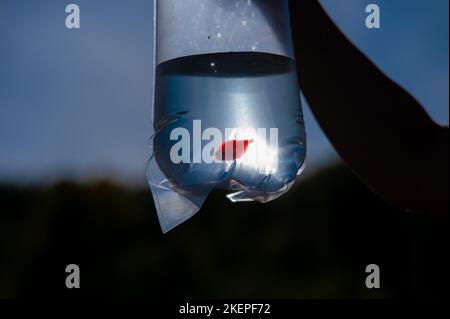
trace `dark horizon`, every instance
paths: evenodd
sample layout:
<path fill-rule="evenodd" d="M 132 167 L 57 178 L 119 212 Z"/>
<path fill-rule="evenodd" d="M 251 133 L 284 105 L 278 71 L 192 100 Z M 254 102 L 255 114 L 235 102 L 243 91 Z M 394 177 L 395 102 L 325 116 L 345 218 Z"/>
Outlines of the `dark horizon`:
<path fill-rule="evenodd" d="M 406 213 L 389 206 L 373 193 L 343 165 L 335 165 L 319 172 L 298 185 L 281 198 L 268 204 L 246 203 L 236 204 L 226 200 L 225 191 L 217 190 L 210 195 L 202 210 L 189 221 L 166 234 L 162 234 L 150 194 L 147 189 L 131 189 L 109 182 L 82 184 L 66 182 L 47 187 L 0 187 L 0 241 L 5 244 L 0 250 L 0 298 L 55 297 L 150 298 L 154 299 L 215 298 L 307 298 L 331 299 L 427 298 L 448 296 L 445 281 L 435 267 L 446 269 L 448 262 L 446 257 L 448 221 L 442 222 L 420 213 Z M 65 266 L 76 261 L 82 272 L 82 289 L 69 290 L 64 287 Z M 382 289 L 368 290 L 364 283 L 366 266 L 375 262 L 382 268 Z"/>

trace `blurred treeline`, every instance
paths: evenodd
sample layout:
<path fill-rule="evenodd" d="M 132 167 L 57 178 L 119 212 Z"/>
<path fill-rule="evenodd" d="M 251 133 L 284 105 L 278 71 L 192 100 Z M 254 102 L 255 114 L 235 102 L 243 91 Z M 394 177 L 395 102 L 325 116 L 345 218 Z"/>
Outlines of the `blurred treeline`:
<path fill-rule="evenodd" d="M 362 183 L 344 165 L 334 165 L 302 180 L 286 196 L 267 204 L 248 203 L 234 204 L 225 199 L 223 190 L 212 193 L 204 207 L 195 217 L 166 235 L 161 233 L 149 189 L 132 189 L 106 182 L 83 184 L 65 182 L 43 187 L 0 186 L 0 297 L 50 297 L 78 296 L 148 298 L 345 298 L 432 297 L 447 295 L 448 220 L 435 221 L 424 215 L 400 212 L 386 205 Z M 373 262 L 381 267 L 381 289 L 375 291 L 365 288 L 365 266 Z M 68 290 L 65 286 L 65 266 L 73 262 L 81 267 L 81 290 Z"/>

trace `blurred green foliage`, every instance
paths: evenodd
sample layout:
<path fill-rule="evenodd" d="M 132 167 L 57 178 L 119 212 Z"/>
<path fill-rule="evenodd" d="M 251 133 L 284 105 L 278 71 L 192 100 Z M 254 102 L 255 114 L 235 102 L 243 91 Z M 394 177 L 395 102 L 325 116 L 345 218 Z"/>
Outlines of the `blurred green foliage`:
<path fill-rule="evenodd" d="M 264 205 L 255 203 L 233 204 L 226 199 L 224 190 L 213 192 L 200 212 L 186 223 L 165 235 L 161 233 L 150 193 L 148 189 L 132 189 L 106 182 L 83 184 L 64 182 L 44 187 L 0 186 L 0 297 L 50 297 L 79 296 L 145 298 L 354 298 L 431 297 L 447 295 L 445 273 L 449 265 L 445 257 L 448 252 L 447 235 L 448 221 L 435 221 L 425 215 L 404 213 L 391 208 L 367 188 L 342 164 L 325 169 L 299 182 L 288 194 L 277 200 Z M 365 286 L 365 266 L 373 262 L 381 267 L 381 290 L 368 290 Z M 81 290 L 68 290 L 65 286 L 65 266 L 72 262 L 81 267 Z"/>

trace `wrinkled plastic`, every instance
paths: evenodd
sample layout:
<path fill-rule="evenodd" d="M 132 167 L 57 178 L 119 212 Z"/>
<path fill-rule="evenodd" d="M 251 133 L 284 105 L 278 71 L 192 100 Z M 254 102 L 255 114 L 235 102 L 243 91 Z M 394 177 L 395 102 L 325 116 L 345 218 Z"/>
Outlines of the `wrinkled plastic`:
<path fill-rule="evenodd" d="M 155 15 L 156 36 L 154 107 L 152 111 L 152 119 L 155 132 L 151 139 L 152 155 L 148 165 L 148 178 L 162 230 L 166 232 L 187 220 L 199 211 L 209 193 L 216 188 L 230 189 L 228 197 L 232 202 L 255 201 L 263 203 L 276 199 L 288 191 L 302 170 L 306 153 L 306 139 L 289 28 L 287 1 L 273 0 L 191 0 L 161 0 L 156 2 Z"/>

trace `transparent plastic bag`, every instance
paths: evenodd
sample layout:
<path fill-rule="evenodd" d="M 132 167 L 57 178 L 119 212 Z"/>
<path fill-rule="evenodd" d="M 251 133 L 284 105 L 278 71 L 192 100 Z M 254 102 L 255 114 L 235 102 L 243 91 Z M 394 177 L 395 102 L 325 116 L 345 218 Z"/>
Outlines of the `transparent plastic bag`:
<path fill-rule="evenodd" d="M 155 86 L 152 119 L 155 132 L 151 140 L 152 154 L 148 167 L 148 178 L 163 232 L 167 232 L 197 213 L 211 190 L 221 188 L 230 190 L 228 198 L 234 202 L 247 201 L 267 202 L 281 196 L 289 190 L 303 166 L 306 153 L 305 132 L 295 65 L 293 57 L 288 4 L 288 0 L 155 0 Z"/>

